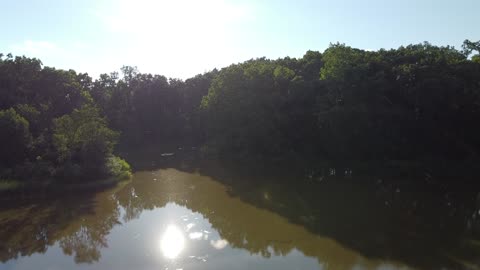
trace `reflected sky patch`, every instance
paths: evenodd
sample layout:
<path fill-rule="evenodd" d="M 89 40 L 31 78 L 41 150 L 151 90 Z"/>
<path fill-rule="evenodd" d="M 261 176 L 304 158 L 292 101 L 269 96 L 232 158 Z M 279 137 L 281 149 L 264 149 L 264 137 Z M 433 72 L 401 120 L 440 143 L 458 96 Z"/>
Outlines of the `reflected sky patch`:
<path fill-rule="evenodd" d="M 189 234 L 189 238 L 193 240 L 198 240 L 202 238 L 203 237 L 203 233 L 201 232 L 193 232 Z"/>
<path fill-rule="evenodd" d="M 169 259 L 173 259 L 177 258 L 180 253 L 181 253 L 185 246 L 185 238 L 181 230 L 180 230 L 174 225 L 169 225 L 163 234 L 160 242 L 160 246 L 163 256 Z"/>
<path fill-rule="evenodd" d="M 211 240 L 210 243 L 215 249 L 219 250 L 224 248 L 228 245 L 228 241 L 227 241 L 223 239 L 218 239 L 220 240 Z"/>

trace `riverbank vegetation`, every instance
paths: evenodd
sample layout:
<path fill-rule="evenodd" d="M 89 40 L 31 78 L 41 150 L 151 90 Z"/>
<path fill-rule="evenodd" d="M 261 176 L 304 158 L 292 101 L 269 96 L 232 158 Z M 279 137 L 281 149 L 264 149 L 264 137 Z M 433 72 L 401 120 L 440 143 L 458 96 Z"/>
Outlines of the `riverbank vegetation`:
<path fill-rule="evenodd" d="M 107 120 L 101 113 L 88 91 L 87 83 L 91 79 L 85 74 L 78 74 L 73 71 L 64 71 L 42 66 L 40 60 L 23 57 L 8 57 L 0 59 L 0 89 L 1 93 L 0 104 L 0 179 L 15 179 L 15 181 L 2 181 L 2 187 L 10 189 L 28 184 L 36 185 L 40 182 L 68 183 L 112 177 L 120 179 L 128 177 L 130 170 L 126 162 L 113 155 L 113 149 L 120 134 L 108 127 Z"/>
<path fill-rule="evenodd" d="M 258 58 L 201 74 L 187 80 L 169 79 L 164 76 L 140 73 L 136 68 L 124 66 L 119 73 L 102 74 L 96 81 L 86 74 L 44 67 L 39 59 L 7 55 L 0 57 L 0 179 L 17 179 L 23 181 L 43 181 L 53 179 L 63 182 L 111 177 L 128 178 L 131 170 L 125 161 L 114 155 L 117 142 L 124 148 L 168 143 L 200 147 L 211 157 L 235 160 L 289 161 L 294 159 L 325 160 L 336 162 L 356 161 L 369 162 L 411 162 L 424 161 L 440 163 L 450 161 L 472 164 L 479 158 L 480 144 L 480 43 L 466 40 L 461 50 L 424 43 L 387 50 L 369 51 L 352 48 L 343 44 L 332 44 L 325 52 L 309 51 L 301 58 L 285 58 L 274 60 Z"/>

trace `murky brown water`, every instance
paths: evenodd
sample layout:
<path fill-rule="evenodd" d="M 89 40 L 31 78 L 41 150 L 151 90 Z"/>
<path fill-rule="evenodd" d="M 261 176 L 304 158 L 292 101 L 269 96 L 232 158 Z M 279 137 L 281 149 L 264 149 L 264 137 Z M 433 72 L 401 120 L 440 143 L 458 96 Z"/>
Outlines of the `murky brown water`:
<path fill-rule="evenodd" d="M 423 250 L 421 243 L 430 239 L 411 240 L 405 239 L 406 243 L 394 242 L 401 238 L 388 223 L 388 210 L 371 209 L 370 213 L 362 211 L 362 202 L 357 206 L 335 206 L 339 199 L 331 199 L 332 205 L 327 207 L 328 197 L 319 203 L 318 209 L 312 209 L 310 216 L 302 213 L 302 199 L 291 197 L 296 202 L 291 208 L 281 196 L 282 192 L 264 185 L 242 190 L 244 196 L 212 178 L 195 173 L 183 172 L 176 169 L 137 172 L 131 181 L 109 190 L 89 195 L 66 194 L 65 198 L 47 201 L 25 201 L 12 206 L 4 206 L 0 213 L 0 269 L 225 269 L 394 269 L 435 268 L 444 263 L 438 259 L 445 253 L 445 260 L 459 261 L 440 247 L 438 252 Z M 342 193 L 330 191 L 332 198 L 341 194 L 354 197 L 364 192 L 352 188 Z M 470 261 L 457 265 L 466 268 L 476 268 L 475 263 Z M 364 228 L 375 223 L 386 230 L 377 232 L 374 225 L 370 231 Z M 340 234 L 346 234 L 343 238 L 331 232 L 337 226 Z M 290 216 L 297 211 L 300 221 L 295 221 Z M 351 213 L 335 215 L 336 211 L 346 211 L 351 208 Z M 405 228 L 405 235 L 410 235 L 411 228 Z M 386 253 L 368 252 L 379 249 Z M 438 265 L 431 263 L 430 259 L 438 261 Z M 420 250 L 415 249 L 417 243 Z"/>

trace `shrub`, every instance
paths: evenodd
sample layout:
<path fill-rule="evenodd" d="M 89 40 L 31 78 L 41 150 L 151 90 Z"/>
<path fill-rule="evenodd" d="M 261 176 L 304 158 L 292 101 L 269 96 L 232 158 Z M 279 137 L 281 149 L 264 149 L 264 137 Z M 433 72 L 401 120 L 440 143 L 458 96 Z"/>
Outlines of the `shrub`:
<path fill-rule="evenodd" d="M 124 160 L 119 157 L 115 156 L 112 156 L 107 159 L 106 166 L 106 168 L 107 174 L 116 178 L 118 178 L 118 180 L 124 180 L 128 179 L 132 176 L 131 172 L 131 168 L 129 164 Z"/>
<path fill-rule="evenodd" d="M 21 187 L 21 183 L 17 181 L 13 180 L 6 180 L 0 179 L 0 191 L 4 191 L 13 190 L 17 189 Z"/>

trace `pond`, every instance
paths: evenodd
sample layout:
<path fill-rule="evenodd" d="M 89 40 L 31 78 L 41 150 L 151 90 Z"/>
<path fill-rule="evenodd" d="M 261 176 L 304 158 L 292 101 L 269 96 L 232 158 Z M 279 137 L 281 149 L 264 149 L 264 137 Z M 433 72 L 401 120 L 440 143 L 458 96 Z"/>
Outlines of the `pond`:
<path fill-rule="evenodd" d="M 244 181 L 239 185 L 197 170 L 185 169 L 177 168 L 150 169 L 136 172 L 131 180 L 113 188 L 93 193 L 76 194 L 71 192 L 52 199 L 27 199 L 3 202 L 0 211 L 0 269 L 248 269 L 478 269 L 480 245 L 473 231 L 477 220 L 469 215 L 477 208 L 457 205 L 453 209 L 447 206 L 453 202 L 442 199 L 447 205 L 432 207 L 440 211 L 432 211 L 422 201 L 415 199 L 415 195 L 427 196 L 423 191 L 411 192 L 396 187 L 359 185 L 352 179 L 330 180 L 293 186 L 287 182 L 271 178 L 260 181 Z M 432 205 L 434 198 L 428 198 Z"/>

